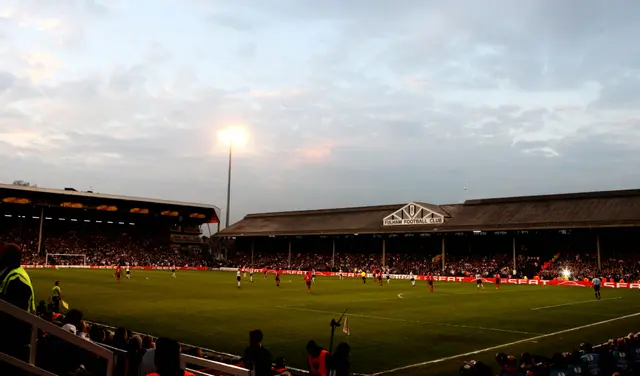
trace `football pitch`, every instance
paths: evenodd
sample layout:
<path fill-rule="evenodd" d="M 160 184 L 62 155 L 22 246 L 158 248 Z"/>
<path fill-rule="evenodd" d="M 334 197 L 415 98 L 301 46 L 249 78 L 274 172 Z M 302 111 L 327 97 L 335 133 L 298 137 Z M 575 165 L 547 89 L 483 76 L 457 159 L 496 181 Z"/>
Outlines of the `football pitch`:
<path fill-rule="evenodd" d="M 640 291 L 627 289 L 603 289 L 602 301 L 595 301 L 590 289 L 578 287 L 505 285 L 498 290 L 489 283 L 479 292 L 473 283 L 436 282 L 435 291 L 430 293 L 424 281 L 412 288 L 409 280 L 394 280 L 380 288 L 372 279 L 363 284 L 360 279 L 351 278 L 341 281 L 334 277 L 319 277 L 308 294 L 302 276 L 283 276 L 281 287 L 276 287 L 272 273 L 266 280 L 261 274 L 254 275 L 254 284 L 243 278 L 241 289 L 236 288 L 235 273 L 217 272 L 179 271 L 175 280 L 169 271 L 132 271 L 132 279 L 117 284 L 110 270 L 54 269 L 29 269 L 38 300 L 47 299 L 55 280 L 60 280 L 63 295 L 70 307 L 81 310 L 87 320 L 126 328 L 156 336 L 166 336 L 187 343 L 233 354 L 241 354 L 248 343 L 248 331 L 261 328 L 265 335 L 264 344 L 275 357 L 284 356 L 291 367 L 306 368 L 306 343 L 312 339 L 325 347 L 329 347 L 330 321 L 347 308 L 351 335 L 347 335 L 336 329 L 334 345 L 344 341 L 351 345 L 352 372 L 367 374 L 448 375 L 456 373 L 464 360 L 483 360 L 493 365 L 496 352 L 519 354 L 525 351 L 549 356 L 555 351 L 569 351 L 583 341 L 595 344 L 632 331 L 640 331 Z"/>

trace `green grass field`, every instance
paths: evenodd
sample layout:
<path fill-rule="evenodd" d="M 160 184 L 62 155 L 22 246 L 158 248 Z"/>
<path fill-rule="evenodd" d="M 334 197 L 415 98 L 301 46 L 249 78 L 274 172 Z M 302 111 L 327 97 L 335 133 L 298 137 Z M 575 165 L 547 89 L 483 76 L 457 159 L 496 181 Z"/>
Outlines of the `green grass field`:
<path fill-rule="evenodd" d="M 265 334 L 265 345 L 275 357 L 284 355 L 290 366 L 305 368 L 306 360 L 305 345 L 311 338 L 328 348 L 331 320 L 347 307 L 351 336 L 336 331 L 336 342 L 347 341 L 352 347 L 352 372 L 372 374 L 406 366 L 415 366 L 393 373 L 407 375 L 429 374 L 444 375 L 456 373 L 463 361 L 473 359 L 492 362 L 496 352 L 530 352 L 550 355 L 555 351 L 568 350 L 584 341 L 596 343 L 640 329 L 640 291 L 603 289 L 603 300 L 595 302 L 590 289 L 577 287 L 531 286 L 503 285 L 499 291 L 489 284 L 484 291 L 476 291 L 475 284 L 437 282 L 432 294 L 423 282 L 412 288 L 408 280 L 394 280 L 380 288 L 370 280 L 365 286 L 360 280 L 319 277 L 309 295 L 301 276 L 284 276 L 281 288 L 276 288 L 273 275 L 266 280 L 260 275 L 254 275 L 254 283 L 243 281 L 241 290 L 236 288 L 235 273 L 179 271 L 175 280 L 168 271 L 132 271 L 133 278 L 117 284 L 108 270 L 56 270 L 29 270 L 38 299 L 47 299 L 54 280 L 60 280 L 64 297 L 71 307 L 82 310 L 86 319 L 114 326 L 122 326 L 148 334 L 172 337 L 183 342 L 239 355 L 247 344 L 249 330 L 260 328 Z M 478 350 L 476 354 L 463 355 Z"/>

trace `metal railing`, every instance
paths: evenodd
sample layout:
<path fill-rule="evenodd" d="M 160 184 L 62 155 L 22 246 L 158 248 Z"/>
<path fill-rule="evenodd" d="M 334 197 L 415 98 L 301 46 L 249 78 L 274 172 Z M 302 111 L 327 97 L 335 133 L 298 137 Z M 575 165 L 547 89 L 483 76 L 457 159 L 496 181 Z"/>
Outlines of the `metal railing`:
<path fill-rule="evenodd" d="M 0 312 L 11 316 L 31 326 L 31 333 L 29 355 L 29 361 L 25 362 L 21 360 L 4 353 L 0 353 L 0 361 L 4 362 L 36 375 L 48 376 L 55 375 L 35 365 L 37 350 L 37 339 L 38 329 L 45 331 L 58 338 L 75 346 L 79 347 L 100 357 L 105 359 L 107 363 L 106 376 L 113 376 L 114 358 L 114 353 L 88 340 L 79 337 L 59 327 L 4 301 L 0 301 Z"/>

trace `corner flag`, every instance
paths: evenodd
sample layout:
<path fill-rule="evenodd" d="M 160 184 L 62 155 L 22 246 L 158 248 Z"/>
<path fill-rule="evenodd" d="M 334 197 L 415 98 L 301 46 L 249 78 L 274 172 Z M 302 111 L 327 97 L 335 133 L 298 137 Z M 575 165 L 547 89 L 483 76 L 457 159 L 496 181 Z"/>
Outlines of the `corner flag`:
<path fill-rule="evenodd" d="M 350 335 L 350 329 L 348 321 L 348 317 L 346 317 L 344 322 L 343 329 L 343 333 L 347 334 L 345 335 Z"/>

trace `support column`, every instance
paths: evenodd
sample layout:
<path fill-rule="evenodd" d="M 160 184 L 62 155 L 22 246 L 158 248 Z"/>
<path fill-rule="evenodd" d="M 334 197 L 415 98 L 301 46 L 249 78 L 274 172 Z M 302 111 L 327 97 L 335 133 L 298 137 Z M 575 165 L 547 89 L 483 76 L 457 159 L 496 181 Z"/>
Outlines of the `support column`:
<path fill-rule="evenodd" d="M 514 235 L 512 242 L 513 258 L 513 270 L 515 271 L 517 270 L 516 257 L 516 239 Z"/>
<path fill-rule="evenodd" d="M 445 248 L 445 238 L 443 235 L 441 243 L 442 254 L 441 258 L 442 266 L 442 270 L 444 273 L 445 269 L 445 253 L 446 255 Z"/>
<path fill-rule="evenodd" d="M 601 252 L 600 239 L 599 234 L 596 234 L 596 238 L 597 254 L 597 260 L 598 270 L 601 270 Z"/>
<path fill-rule="evenodd" d="M 386 265 L 386 240 L 387 239 L 383 238 L 382 243 L 382 267 L 385 267 Z"/>
<path fill-rule="evenodd" d="M 288 248 L 288 269 L 291 270 L 291 265 L 292 247 L 292 243 L 291 239 L 289 239 Z"/>
<path fill-rule="evenodd" d="M 38 250 L 38 255 L 41 255 L 42 247 L 43 228 L 44 218 L 44 207 L 41 208 L 40 220 L 39 231 L 38 241 L 38 245 L 37 252 Z"/>
<path fill-rule="evenodd" d="M 332 268 L 335 268 L 335 238 L 336 237 L 332 238 Z"/>
<path fill-rule="evenodd" d="M 254 265 L 254 253 L 255 239 L 252 238 L 251 247 L 251 267 L 255 266 Z"/>

